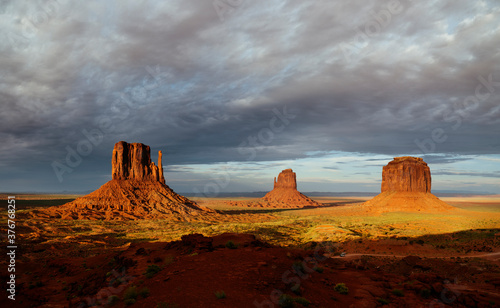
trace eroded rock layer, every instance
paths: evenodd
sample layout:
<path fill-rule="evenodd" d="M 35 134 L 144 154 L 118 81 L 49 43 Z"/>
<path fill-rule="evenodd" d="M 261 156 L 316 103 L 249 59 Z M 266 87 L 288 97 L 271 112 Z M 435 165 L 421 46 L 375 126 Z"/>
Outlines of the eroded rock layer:
<path fill-rule="evenodd" d="M 177 194 L 165 184 L 162 163 L 162 155 L 160 150 L 158 166 L 151 162 L 149 146 L 139 143 L 128 143 L 121 141 L 115 144 L 112 157 L 112 180 L 108 182 L 95 191 L 66 204 L 41 210 L 33 211 L 32 215 L 47 218 L 80 219 L 128 220 L 135 219 L 166 219 L 180 221 L 202 220 L 211 216 L 217 215 L 215 211 L 199 205 L 185 197 Z"/>
<path fill-rule="evenodd" d="M 293 169 L 285 169 L 279 174 L 277 179 L 274 179 L 274 189 L 268 193 L 260 200 L 256 206 L 262 207 L 283 208 L 291 208 L 312 207 L 319 206 L 319 204 L 301 193 L 297 190 L 296 173 L 291 170 Z"/>
<path fill-rule="evenodd" d="M 442 212 L 452 210 L 454 208 L 441 200 L 431 193 L 431 174 L 430 169 L 422 158 L 412 157 L 397 157 L 383 167 L 382 178 L 381 193 L 370 200 L 361 205 L 369 212 L 383 213 L 386 212 Z"/>
<path fill-rule="evenodd" d="M 387 192 L 385 191 L 396 192 L 431 192 L 431 176 L 430 169 L 427 164 L 423 160 L 422 158 L 412 157 L 397 157 L 392 161 L 383 167 L 381 192 Z"/>

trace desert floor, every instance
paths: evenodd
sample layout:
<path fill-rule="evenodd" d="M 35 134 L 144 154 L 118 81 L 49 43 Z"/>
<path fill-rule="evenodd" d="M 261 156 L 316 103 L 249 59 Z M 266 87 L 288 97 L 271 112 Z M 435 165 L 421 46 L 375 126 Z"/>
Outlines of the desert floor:
<path fill-rule="evenodd" d="M 39 219 L 26 218 L 25 213 L 32 209 L 63 204 L 77 197 L 73 195 L 17 195 L 16 240 L 19 247 L 16 263 L 18 299 L 15 304 L 21 307 L 86 307 L 90 306 L 143 307 L 347 307 L 400 307 L 411 306 L 493 307 L 500 303 L 500 196 L 476 196 L 440 198 L 457 208 L 446 214 L 396 212 L 372 215 L 363 212 L 358 206 L 369 197 L 331 197 L 311 198 L 325 205 L 319 208 L 286 210 L 227 206 L 227 198 L 191 198 L 201 205 L 218 210 L 223 218 L 219 221 L 178 222 L 158 220 L 103 221 L 85 220 Z M 7 213 L 3 206 L 1 234 L 6 239 Z M 349 290 L 347 295 L 334 290 L 337 283 L 345 283 Z M 8 304 L 5 293 L 0 300 L 0 305 Z M 8 260 L 4 258 L 1 266 L 6 269 Z M 242 197 L 230 200 L 250 200 Z M 3 271 L 2 277 L 7 279 L 7 273 Z"/>

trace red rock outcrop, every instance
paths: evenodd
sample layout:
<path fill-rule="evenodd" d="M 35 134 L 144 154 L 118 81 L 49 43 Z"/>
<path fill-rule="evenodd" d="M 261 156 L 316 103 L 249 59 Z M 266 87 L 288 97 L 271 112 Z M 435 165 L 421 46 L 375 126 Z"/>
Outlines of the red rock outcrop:
<path fill-rule="evenodd" d="M 423 160 L 422 158 L 412 157 L 405 156 L 407 157 L 397 157 L 392 161 L 383 167 L 381 192 L 391 191 L 392 192 L 431 192 L 431 178 L 430 169 L 427 164 Z"/>
<path fill-rule="evenodd" d="M 112 179 L 117 180 L 135 180 L 142 181 L 146 180 L 165 182 L 163 174 L 162 159 L 162 152 L 159 150 L 159 161 L 157 166 L 150 160 L 150 147 L 141 143 L 129 143 L 121 141 L 116 143 L 113 150 L 112 159 Z"/>
<path fill-rule="evenodd" d="M 274 177 L 274 189 L 281 188 L 297 190 L 296 177 L 296 173 L 293 172 L 292 169 L 284 169 L 278 176 L 278 178 Z"/>
<path fill-rule="evenodd" d="M 301 193 L 297 190 L 296 173 L 291 170 L 293 169 L 285 169 L 279 174 L 277 178 L 274 178 L 274 189 L 268 193 L 262 198 L 260 203 L 261 207 L 288 208 L 299 208 L 304 207 L 319 206 L 319 204 Z"/>
<path fill-rule="evenodd" d="M 97 190 L 87 195 L 61 206 L 52 207 L 41 211 L 33 211 L 33 216 L 69 219 L 94 219 L 117 220 L 148 219 L 166 219 L 180 221 L 203 220 L 216 215 L 215 211 L 199 205 L 183 196 L 177 194 L 169 187 L 165 183 L 163 172 L 161 150 L 159 154 L 158 166 L 151 162 L 150 155 L 150 147 L 140 143 L 128 143 L 121 141 L 115 144 L 112 157 L 112 179 Z"/>
<path fill-rule="evenodd" d="M 430 169 L 422 158 L 412 157 L 397 157 L 383 167 L 382 178 L 381 193 L 362 205 L 367 211 L 380 213 L 401 211 L 408 212 L 441 212 L 455 209 L 441 200 L 431 193 L 431 174 Z"/>

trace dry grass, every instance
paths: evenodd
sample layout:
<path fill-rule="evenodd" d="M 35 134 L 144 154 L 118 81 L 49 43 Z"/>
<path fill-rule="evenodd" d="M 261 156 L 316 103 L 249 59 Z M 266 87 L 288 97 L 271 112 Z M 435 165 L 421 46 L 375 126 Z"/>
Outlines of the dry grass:
<path fill-rule="evenodd" d="M 161 220 L 113 221 L 43 220 L 19 220 L 18 229 L 27 240 L 36 238 L 42 235 L 49 242 L 64 242 L 87 243 L 88 247 L 98 246 L 102 243 L 110 243 L 112 238 L 118 244 L 137 241 L 165 241 L 178 240 L 184 234 L 199 233 L 210 236 L 228 232 L 251 233 L 266 241 L 283 246 L 294 245 L 302 245 L 312 241 L 333 241 L 338 242 L 355 239 L 369 239 L 399 237 L 416 237 L 431 234 L 440 234 L 475 229 L 495 229 L 500 225 L 500 198 L 486 202 L 462 200 L 458 209 L 450 213 L 442 214 L 409 213 L 395 212 L 372 216 L 360 212 L 356 202 L 361 198 L 352 198 L 329 198 L 327 203 L 351 204 L 312 209 L 287 210 L 254 208 L 239 208 L 227 206 L 224 202 L 228 199 L 212 199 L 201 204 L 222 211 L 227 214 L 224 222 L 176 222 Z M 47 196 L 43 197 L 38 196 L 33 200 L 50 200 Z M 5 212 L 0 223 L 5 226 Z M 326 198 L 319 200 L 324 202 Z"/>

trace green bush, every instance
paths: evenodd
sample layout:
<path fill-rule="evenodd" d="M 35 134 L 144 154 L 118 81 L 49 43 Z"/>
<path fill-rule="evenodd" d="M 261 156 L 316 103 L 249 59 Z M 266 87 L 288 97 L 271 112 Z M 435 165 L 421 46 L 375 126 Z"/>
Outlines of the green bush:
<path fill-rule="evenodd" d="M 150 292 L 148 288 L 146 287 L 144 287 L 140 289 L 139 292 L 138 292 L 141 297 L 144 298 L 148 297 L 150 294 Z"/>
<path fill-rule="evenodd" d="M 308 307 L 310 305 L 310 301 L 302 297 L 298 297 L 294 298 L 294 300 L 295 302 L 300 304 L 304 306 L 304 307 Z"/>
<path fill-rule="evenodd" d="M 151 278 L 160 271 L 161 271 L 161 268 L 158 266 L 154 264 L 153 265 L 149 265 L 145 273 L 144 273 L 147 278 Z"/>
<path fill-rule="evenodd" d="M 341 294 L 348 294 L 349 291 L 347 286 L 343 283 L 339 283 L 335 285 L 334 290 Z"/>
<path fill-rule="evenodd" d="M 115 295 L 112 295 L 107 298 L 107 304 L 110 306 L 112 306 L 119 302 L 119 297 Z"/>
<path fill-rule="evenodd" d="M 238 247 L 234 242 L 230 240 L 231 241 L 228 241 L 225 245 L 226 248 L 233 249 L 237 249 Z"/>
<path fill-rule="evenodd" d="M 295 307 L 295 303 L 293 297 L 289 295 L 285 294 L 282 294 L 279 299 L 279 303 L 280 307 L 285 308 L 291 308 Z"/>
<path fill-rule="evenodd" d="M 124 300 L 124 304 L 127 306 L 133 305 L 136 301 L 135 299 L 126 299 L 128 300 Z"/>
<path fill-rule="evenodd" d="M 402 290 L 398 289 L 393 289 L 392 292 L 392 294 L 399 297 L 403 297 L 404 296 L 404 292 Z"/>
<path fill-rule="evenodd" d="M 383 305 L 388 305 L 390 302 L 388 300 L 381 298 L 377 298 L 377 302 L 378 302 Z"/>
<path fill-rule="evenodd" d="M 305 307 L 309 306 L 310 305 L 310 301 L 302 297 L 295 297 L 295 298 L 289 295 L 285 294 L 283 294 L 279 299 L 279 303 L 280 307 L 285 308 L 291 308 L 296 307 L 295 303 L 298 303 Z"/>
<path fill-rule="evenodd" d="M 216 290 L 215 295 L 217 299 L 222 299 L 226 298 L 226 295 L 224 291 L 217 291 Z"/>
<path fill-rule="evenodd" d="M 320 273 L 323 273 L 324 269 L 321 267 L 315 267 L 313 268 L 316 272 Z"/>
<path fill-rule="evenodd" d="M 136 299 L 138 295 L 137 288 L 134 284 L 133 286 L 131 286 L 125 290 L 123 298 L 124 301 L 131 299 Z"/>
<path fill-rule="evenodd" d="M 299 261 L 297 261 L 293 263 L 292 267 L 296 273 L 305 273 L 304 269 L 303 262 Z"/>

